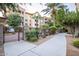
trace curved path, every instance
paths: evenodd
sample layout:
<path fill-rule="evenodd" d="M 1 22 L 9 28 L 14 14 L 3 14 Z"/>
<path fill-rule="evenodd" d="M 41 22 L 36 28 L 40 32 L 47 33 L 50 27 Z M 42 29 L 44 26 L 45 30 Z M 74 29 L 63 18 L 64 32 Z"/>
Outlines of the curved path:
<path fill-rule="evenodd" d="M 7 56 L 11 56 L 9 55 L 14 56 L 66 56 L 66 40 L 65 35 L 67 34 L 63 33 L 59 33 L 61 34 L 57 34 L 55 35 L 50 39 L 42 44 L 38 45 L 38 46 L 24 41 L 15 42 L 5 43 L 4 45 L 5 55 Z"/>

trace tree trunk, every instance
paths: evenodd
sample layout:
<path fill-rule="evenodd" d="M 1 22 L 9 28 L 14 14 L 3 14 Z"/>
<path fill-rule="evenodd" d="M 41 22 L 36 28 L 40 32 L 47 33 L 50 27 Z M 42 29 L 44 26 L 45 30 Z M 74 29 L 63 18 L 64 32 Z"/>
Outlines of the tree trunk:
<path fill-rule="evenodd" d="M 74 37 L 78 37 L 78 28 L 79 27 L 75 26 Z"/>
<path fill-rule="evenodd" d="M 20 28 L 18 28 L 18 41 L 20 41 Z"/>

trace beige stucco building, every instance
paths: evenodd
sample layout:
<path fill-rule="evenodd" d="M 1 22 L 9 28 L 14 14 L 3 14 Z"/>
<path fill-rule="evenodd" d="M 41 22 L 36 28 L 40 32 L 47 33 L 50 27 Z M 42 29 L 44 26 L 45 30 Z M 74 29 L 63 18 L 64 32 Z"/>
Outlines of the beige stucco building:
<path fill-rule="evenodd" d="M 43 17 L 37 12 L 33 13 L 25 12 L 25 19 L 26 17 L 24 24 L 25 24 L 25 28 L 29 29 L 30 30 L 33 28 L 37 28 L 38 27 L 39 28 L 43 25 L 48 23 L 51 19 L 50 17 L 43 16 Z M 34 16 L 35 15 L 38 14 L 40 15 L 40 18 L 36 19 L 33 18 Z"/>

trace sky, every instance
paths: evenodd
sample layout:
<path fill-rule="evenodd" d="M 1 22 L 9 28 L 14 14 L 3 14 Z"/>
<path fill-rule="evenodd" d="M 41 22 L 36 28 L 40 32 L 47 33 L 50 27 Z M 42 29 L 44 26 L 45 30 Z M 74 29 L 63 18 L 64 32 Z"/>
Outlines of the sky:
<path fill-rule="evenodd" d="M 44 6 L 45 3 L 41 5 L 39 4 L 41 3 L 32 3 L 32 5 L 26 4 L 25 8 L 26 6 L 26 11 L 32 13 L 36 12 L 36 11 L 40 13 L 43 17 L 44 15 L 44 13 L 40 11 L 46 8 L 45 4 Z M 70 10 L 68 11 L 75 11 L 75 4 L 73 3 L 63 3 L 69 7 L 66 7 Z M 44 16 L 48 16 L 50 15 L 46 15 Z"/>
<path fill-rule="evenodd" d="M 47 7 L 43 4 L 41 6 L 40 3 L 34 3 L 30 6 L 31 5 L 27 4 L 26 5 L 27 12 L 33 13 L 38 12 L 43 16 L 44 13 L 42 12 L 41 11 Z"/>
<path fill-rule="evenodd" d="M 76 7 L 74 3 L 68 3 L 64 4 L 67 5 L 70 11 L 75 11 Z"/>

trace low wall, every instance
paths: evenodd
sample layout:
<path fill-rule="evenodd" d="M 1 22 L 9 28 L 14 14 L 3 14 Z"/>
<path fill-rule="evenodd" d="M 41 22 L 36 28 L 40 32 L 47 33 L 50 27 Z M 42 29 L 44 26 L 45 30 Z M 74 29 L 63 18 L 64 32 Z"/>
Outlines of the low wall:
<path fill-rule="evenodd" d="M 0 24 L 0 45 L 2 45 L 3 41 L 3 25 Z"/>

